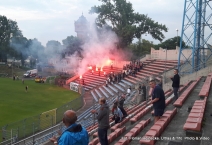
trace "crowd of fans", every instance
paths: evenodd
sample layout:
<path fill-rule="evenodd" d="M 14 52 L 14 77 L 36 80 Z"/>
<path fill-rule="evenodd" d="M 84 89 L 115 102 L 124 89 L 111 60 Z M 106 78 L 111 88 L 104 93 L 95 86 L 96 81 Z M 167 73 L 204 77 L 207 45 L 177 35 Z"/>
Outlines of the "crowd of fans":
<path fill-rule="evenodd" d="M 63 122 L 67 127 L 66 131 L 61 136 L 58 140 L 54 137 L 50 139 L 54 144 L 61 144 L 68 143 L 68 142 L 72 144 L 76 143 L 83 144 L 83 145 L 88 143 L 88 134 L 86 130 L 80 125 L 75 123 L 77 119 L 75 112 L 68 110 L 70 111 L 68 111 L 64 113 Z M 107 131 L 109 128 L 109 119 L 110 111 L 109 106 L 107 103 L 106 99 L 102 97 L 99 100 L 100 109 L 98 110 L 93 110 L 90 112 L 94 114 L 94 115 L 98 121 L 98 133 L 99 141 L 101 145 L 108 145 Z M 162 78 L 161 81 L 160 79 L 158 84 L 156 84 L 156 80 L 152 79 L 154 80 L 149 80 L 149 84 L 152 89 L 150 102 L 153 106 L 154 112 L 155 122 L 163 115 L 165 107 L 165 97 L 164 92 L 162 88 Z M 109 83 L 119 83 L 121 80 L 129 75 L 135 76 L 135 74 L 141 70 L 143 66 L 143 63 L 139 61 L 132 61 L 130 64 L 123 67 L 123 71 L 120 73 L 111 73 L 106 76 L 107 78 L 106 85 L 107 87 Z M 131 87 L 130 85 L 127 89 L 126 93 L 121 94 L 114 103 L 111 110 L 112 116 L 113 114 L 112 120 L 114 120 L 115 124 L 118 123 L 122 122 L 123 119 L 128 116 L 128 115 L 124 108 L 124 104 L 126 97 L 128 97 L 131 93 Z M 138 95 L 143 97 L 143 101 L 147 100 L 147 92 L 146 87 L 144 83 L 138 85 Z M 177 87 L 179 87 L 180 80 L 179 76 L 177 79 L 176 76 L 178 75 L 178 71 L 176 68 L 174 77 L 170 77 L 174 84 L 177 84 Z M 67 140 L 67 138 L 71 138 L 71 140 Z M 179 96 L 175 96 L 176 99 Z M 110 68 L 113 69 L 113 67 Z"/>
<path fill-rule="evenodd" d="M 111 73 L 106 75 L 105 73 L 105 75 L 107 78 L 105 85 L 106 83 L 106 88 L 108 85 L 109 84 L 113 83 L 113 84 L 117 82 L 118 84 L 121 80 L 122 79 L 123 79 L 128 76 L 130 75 L 135 77 L 135 76 L 137 73 L 138 72 L 143 68 L 143 63 L 140 61 L 131 61 L 133 62 L 129 62 L 131 63 L 123 66 L 123 70 L 121 72 L 117 73 L 111 72 Z M 113 67 L 110 68 L 113 69 Z"/>

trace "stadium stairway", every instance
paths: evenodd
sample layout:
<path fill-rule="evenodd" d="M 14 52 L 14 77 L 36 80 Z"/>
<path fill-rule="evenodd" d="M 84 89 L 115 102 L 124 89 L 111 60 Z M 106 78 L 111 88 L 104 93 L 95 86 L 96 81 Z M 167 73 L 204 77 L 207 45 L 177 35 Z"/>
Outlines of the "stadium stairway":
<path fill-rule="evenodd" d="M 198 95 L 203 85 L 205 77 L 202 77 L 190 94 L 184 103 L 182 107 L 177 109 L 177 113 L 176 114 L 165 129 L 161 135 L 161 137 L 165 137 L 164 138 L 163 140 L 159 140 L 154 144 L 157 145 L 173 145 L 177 144 L 186 145 L 200 145 L 203 141 L 206 145 L 207 144 L 211 143 L 211 140 L 206 140 L 209 138 L 211 139 L 212 137 L 210 133 L 211 128 L 210 121 L 212 120 L 210 114 L 208 113 L 204 114 L 208 116 L 203 127 L 204 132 L 203 137 L 209 137 L 202 141 L 201 140 L 195 141 L 191 141 L 192 138 L 186 137 L 186 133 L 183 129 L 183 125 L 184 125 L 189 114 L 188 109 L 194 102 L 194 101 L 202 99 L 198 96 Z M 138 120 L 137 121 L 136 123 L 132 124 L 131 125 L 130 121 L 126 122 L 124 125 L 126 129 L 125 130 L 121 135 L 116 137 L 112 143 L 111 141 L 111 145 L 116 144 L 117 144 L 119 140 L 124 138 L 125 134 L 126 134 L 132 130 L 137 124 L 143 120 L 147 120 L 151 117 L 151 122 L 140 132 L 138 134 L 135 138 L 133 138 L 129 144 L 130 145 L 137 145 L 139 144 L 139 140 L 146 134 L 146 132 L 150 130 L 154 123 L 154 119 L 152 115 L 150 110 L 149 113 L 148 113 Z M 212 107 L 211 106 L 212 96 L 211 93 L 208 97 L 209 100 L 210 98 L 210 106 L 208 103 L 206 107 L 206 112 L 209 112 Z M 167 105 L 166 110 L 172 110 L 176 107 L 171 104 Z M 191 83 L 188 83 L 184 89 L 180 89 L 184 92 Z M 110 131 L 109 130 L 108 135 L 112 135 Z M 173 97 L 173 94 L 170 96 Z"/>
<path fill-rule="evenodd" d="M 142 73 L 141 71 L 137 73 L 135 77 L 130 75 L 124 79 L 120 80 L 122 81 L 118 83 L 117 82 L 113 84 L 114 83 L 109 84 L 107 88 L 105 85 L 106 84 L 102 84 L 93 88 L 92 89 L 92 90 L 88 92 L 86 91 L 85 99 L 86 105 L 84 106 L 87 106 L 79 110 L 85 110 L 85 109 L 90 110 L 94 107 L 90 107 L 90 109 L 88 106 L 96 106 L 98 104 L 98 100 L 103 97 L 104 97 L 108 100 L 112 100 L 111 99 L 114 101 L 117 96 L 123 94 L 121 93 L 126 93 L 127 88 L 130 86 L 133 88 L 134 84 L 135 84 L 150 76 L 149 73 Z M 92 121 L 92 115 L 89 110 L 86 113 L 86 111 L 82 114 L 81 115 L 82 111 L 78 111 L 80 115 L 78 121 L 83 122 L 90 122 L 91 119 Z M 88 72 L 84 74 L 84 76 L 88 77 L 89 75 L 88 80 L 95 82 L 102 80 L 100 79 L 104 79 L 106 78 L 101 76 L 99 77 L 97 73 L 96 75 L 93 73 L 94 74 L 89 74 L 89 72 Z M 131 94 L 126 100 L 125 103 L 131 105 L 135 104 L 137 101 L 135 94 L 136 96 L 136 90 L 133 90 Z M 155 63 L 159 63 L 156 61 L 150 60 L 146 60 L 148 61 L 145 61 L 146 66 L 142 67 L 145 69 L 145 67 L 149 65 Z M 112 69 L 110 67 L 106 67 L 107 72 L 108 72 Z M 162 67 L 160 66 L 158 67 L 154 67 L 156 70 Z M 147 67 L 146 71 L 152 71 L 150 70 Z M 172 67 L 175 65 L 171 62 Z M 165 64 L 162 62 L 158 62 L 163 64 Z M 114 68 L 114 70 L 119 70 L 115 68 Z M 94 78 L 93 76 L 96 76 L 98 77 Z M 92 76 L 92 77 L 90 77 L 90 75 L 92 75 Z M 85 125 L 87 126 L 89 123 Z M 157 74 L 158 76 L 158 73 L 154 73 Z M 111 105 L 113 104 L 112 102 Z"/>
<path fill-rule="evenodd" d="M 176 143 L 184 145 L 198 145 L 202 144 L 209 145 L 209 143 L 212 143 L 212 135 L 210 130 L 212 129 L 211 123 L 212 119 L 212 118 L 210 115 L 212 108 L 212 93 L 209 95 L 207 103 L 206 108 L 203 126 L 202 131 L 203 134 L 200 136 L 204 137 L 208 137 L 211 139 L 209 140 L 205 139 L 201 140 L 197 140 L 190 136 L 191 137 L 186 138 L 186 133 L 183 129 L 183 127 L 189 114 L 188 109 L 193 106 L 194 102 L 197 100 L 202 100 L 198 95 L 204 83 L 206 77 L 202 77 L 198 84 L 197 85 L 192 91 L 184 103 L 182 107 L 178 109 L 178 113 L 176 115 L 173 119 L 173 120 L 166 129 L 163 133 L 162 136 L 167 137 L 182 137 L 182 140 L 178 139 L 179 140 L 170 140 L 172 141 L 165 140 L 161 140 L 156 143 L 156 145 L 167 144 L 170 142 L 173 143 L 177 142 Z M 169 108 L 173 108 L 173 106 L 169 106 Z M 199 136 L 196 134 L 194 134 L 194 136 Z"/>
<path fill-rule="evenodd" d="M 112 88 L 110 87 L 106 87 L 102 84 L 97 87 L 93 87 L 88 90 L 93 90 L 91 91 L 86 91 L 84 97 L 85 104 L 81 109 L 77 111 L 78 118 L 80 123 L 82 123 L 82 125 L 86 127 L 90 126 L 94 123 L 93 120 L 91 113 L 90 115 L 90 110 L 94 108 L 98 108 L 97 102 L 95 101 L 94 100 L 91 92 L 96 95 L 97 100 L 103 96 L 107 98 L 107 101 L 111 106 L 117 97 L 117 89 L 119 92 L 123 92 L 122 88 L 126 90 L 129 86 L 130 85 L 134 85 L 134 83 L 127 80 L 123 80 L 118 84 L 111 84 Z M 178 112 L 162 134 L 161 136 L 166 137 L 185 137 L 185 133 L 183 129 L 183 125 L 184 125 L 189 113 L 187 110 L 190 105 L 194 103 L 194 101 L 200 99 L 198 95 L 200 90 L 202 87 L 205 77 L 203 77 L 198 84 L 197 84 L 188 97 L 181 108 L 178 108 Z M 141 121 L 143 120 L 147 120 L 151 117 L 151 120 L 147 126 L 137 135 L 138 138 L 131 141 L 130 144 L 134 145 L 138 145 L 139 143 L 138 137 L 139 138 L 143 137 L 148 130 L 152 127 L 154 121 L 150 111 L 142 117 L 133 124 L 130 123 L 130 121 L 127 122 L 123 125 L 126 127 L 126 131 L 120 136 L 115 139 L 111 144 L 116 144 L 121 138 Z M 211 113 L 212 107 L 212 97 L 211 92 L 208 97 L 209 102 L 208 100 L 206 107 L 206 114 L 204 115 L 208 116 L 204 123 L 203 129 L 204 131 L 203 136 L 212 138 L 210 132 L 212 128 L 211 127 L 212 118 L 209 114 Z M 156 142 L 156 145 L 164 145 L 173 142 L 174 145 L 174 140 L 160 140 Z M 148 60 L 152 64 L 156 64 L 158 65 L 153 67 L 158 70 L 163 66 L 159 66 L 159 63 L 164 66 L 164 62 L 162 61 L 158 63 L 158 61 Z M 136 75 L 136 78 L 140 78 L 140 79 L 144 76 L 148 77 L 148 73 L 142 72 L 144 73 L 140 72 Z M 130 97 L 126 101 L 131 101 L 136 92 L 136 90 L 132 90 L 132 93 Z M 168 104 L 166 110 L 172 110 L 175 108 L 172 104 Z M 170 62 L 170 68 L 173 68 L 176 64 L 176 62 Z M 183 145 L 187 145 L 187 140 L 183 140 L 183 142 L 177 142 L 182 144 Z M 143 62 L 147 65 L 151 67 L 150 63 Z M 205 140 L 205 144 L 209 144 L 207 140 Z M 135 79 L 134 80 L 137 84 L 138 80 L 137 79 Z M 134 78 L 132 77 L 128 77 L 132 80 Z M 105 79 L 103 76 L 101 79 Z M 173 97 L 173 94 L 170 96 Z M 146 70 L 148 70 L 147 67 Z M 96 89 L 97 91 L 94 90 Z"/>

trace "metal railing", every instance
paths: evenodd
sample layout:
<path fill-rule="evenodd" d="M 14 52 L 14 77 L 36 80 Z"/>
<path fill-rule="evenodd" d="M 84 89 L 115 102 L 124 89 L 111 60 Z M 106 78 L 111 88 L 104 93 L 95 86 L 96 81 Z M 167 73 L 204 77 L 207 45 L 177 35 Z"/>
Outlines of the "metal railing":
<path fill-rule="evenodd" d="M 69 109 L 75 110 L 75 111 L 82 107 L 84 102 L 83 103 L 83 98 L 84 92 L 80 97 L 67 103 L 62 106 L 57 108 L 29 118 L 13 123 L 6 125 L 1 128 L 0 136 L 2 140 L 0 143 L 0 145 L 6 145 L 13 144 L 23 139 L 23 142 L 25 142 L 29 141 L 29 138 L 31 138 L 29 144 L 34 144 L 34 141 L 32 140 L 36 140 L 39 135 L 39 137 L 44 136 L 43 131 L 44 133 L 46 129 L 49 130 L 48 128 L 52 128 L 57 127 L 56 123 L 57 124 L 61 122 L 63 115 L 64 112 Z"/>

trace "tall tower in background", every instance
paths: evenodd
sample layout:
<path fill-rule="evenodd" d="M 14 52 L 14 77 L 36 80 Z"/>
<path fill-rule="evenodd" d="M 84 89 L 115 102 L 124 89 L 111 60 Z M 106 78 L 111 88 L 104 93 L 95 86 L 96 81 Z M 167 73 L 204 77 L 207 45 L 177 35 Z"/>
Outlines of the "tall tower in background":
<path fill-rule="evenodd" d="M 89 30 L 89 23 L 85 17 L 84 18 L 83 13 L 81 17 L 78 17 L 80 18 L 76 21 L 75 22 L 75 32 L 77 33 L 77 37 L 84 41 L 88 38 L 89 34 L 88 36 Z"/>
<path fill-rule="evenodd" d="M 187 74 L 192 73 L 201 69 L 207 66 L 208 63 L 212 61 L 212 60 L 208 61 L 212 54 L 212 48 L 210 43 L 212 43 L 212 38 L 211 40 L 212 32 L 212 19 L 211 21 L 212 13 L 211 0 L 185 0 L 182 27 L 181 37 L 180 44 L 180 50 L 178 58 L 178 69 L 180 74 Z M 185 49 L 192 49 L 192 53 L 189 57 L 185 57 L 183 53 L 184 48 Z M 186 47 L 182 47 L 182 44 L 183 40 L 186 44 Z M 183 65 L 181 61 L 185 62 L 183 63 Z"/>

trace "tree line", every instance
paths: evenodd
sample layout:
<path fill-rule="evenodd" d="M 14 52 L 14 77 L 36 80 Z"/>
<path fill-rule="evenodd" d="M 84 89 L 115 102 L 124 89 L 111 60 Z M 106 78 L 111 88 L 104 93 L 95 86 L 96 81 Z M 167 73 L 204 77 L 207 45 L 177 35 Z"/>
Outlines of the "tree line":
<path fill-rule="evenodd" d="M 119 39 L 117 43 L 117 48 L 125 49 L 132 52 L 134 54 L 133 58 L 137 58 L 150 52 L 151 47 L 158 49 L 160 47 L 168 49 L 175 49 L 177 44 L 179 46 L 180 37 L 174 37 L 162 42 L 165 38 L 164 33 L 168 31 L 168 28 L 163 24 L 159 24 L 159 22 L 156 22 L 146 15 L 135 12 L 131 3 L 124 0 L 98 0 L 102 2 L 102 4 L 98 6 L 93 6 L 89 11 L 90 14 L 97 14 L 96 22 L 98 37 L 101 37 L 101 33 L 103 33 L 102 28 L 105 28 L 114 32 L 115 32 Z M 84 42 L 74 36 L 68 36 L 62 41 L 62 45 L 58 40 L 51 40 L 47 42 L 46 46 L 43 46 L 36 38 L 32 39 L 28 39 L 24 37 L 21 31 L 18 26 L 17 22 L 0 15 L 0 61 L 7 61 L 7 58 L 13 58 L 21 60 L 22 64 L 30 55 L 32 62 L 38 61 L 47 62 L 49 54 L 57 54 L 61 59 L 76 52 L 80 56 L 82 50 L 81 46 Z M 156 45 L 149 41 L 144 39 L 141 39 L 141 35 L 147 34 L 160 41 L 161 43 Z M 134 38 L 139 41 L 133 43 Z M 185 46 L 185 43 L 182 44 Z"/>

